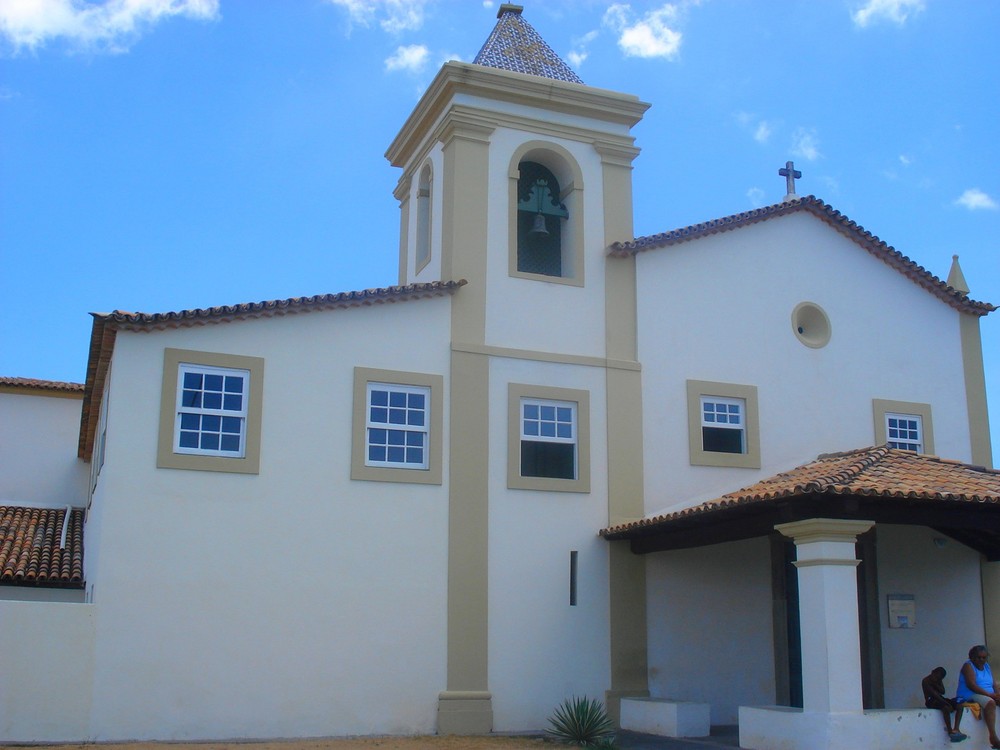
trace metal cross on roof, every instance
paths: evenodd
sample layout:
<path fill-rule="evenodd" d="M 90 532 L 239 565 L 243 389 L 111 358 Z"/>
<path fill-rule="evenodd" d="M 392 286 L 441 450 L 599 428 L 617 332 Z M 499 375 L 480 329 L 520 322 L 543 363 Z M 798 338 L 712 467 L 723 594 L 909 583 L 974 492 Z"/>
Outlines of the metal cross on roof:
<path fill-rule="evenodd" d="M 786 190 L 788 195 L 795 195 L 795 180 L 802 177 L 801 171 L 795 170 L 794 165 L 792 161 L 787 161 L 785 167 L 778 170 L 779 176 L 784 176 L 786 179 Z"/>

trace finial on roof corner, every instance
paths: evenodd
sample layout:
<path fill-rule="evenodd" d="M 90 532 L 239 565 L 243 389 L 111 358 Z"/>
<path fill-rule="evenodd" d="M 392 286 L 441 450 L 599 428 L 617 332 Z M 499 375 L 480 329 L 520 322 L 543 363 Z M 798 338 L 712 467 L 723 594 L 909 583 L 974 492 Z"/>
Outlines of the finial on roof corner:
<path fill-rule="evenodd" d="M 498 19 L 505 13 L 509 12 L 520 15 L 523 10 L 523 6 L 509 3 L 502 3 L 497 14 Z"/>
<path fill-rule="evenodd" d="M 970 290 L 959 263 L 959 256 L 956 254 L 952 256 L 952 265 L 946 283 L 955 290 L 963 294 L 968 294 Z"/>

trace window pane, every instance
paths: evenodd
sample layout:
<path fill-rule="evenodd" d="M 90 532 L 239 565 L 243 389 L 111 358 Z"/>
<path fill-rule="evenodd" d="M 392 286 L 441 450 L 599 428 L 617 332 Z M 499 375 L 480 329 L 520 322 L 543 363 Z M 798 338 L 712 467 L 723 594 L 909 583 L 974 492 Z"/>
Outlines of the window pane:
<path fill-rule="evenodd" d="M 377 406 L 388 406 L 388 392 L 383 390 L 371 390 L 371 404 Z"/>
<path fill-rule="evenodd" d="M 240 441 L 238 435 L 233 435 L 223 434 L 221 440 L 221 449 L 230 452 L 238 452 L 240 448 Z"/>
<path fill-rule="evenodd" d="M 408 412 L 408 424 L 412 426 L 423 426 L 425 422 L 425 413 L 422 411 L 414 411 L 416 410 Z"/>
<path fill-rule="evenodd" d="M 408 404 L 409 408 L 423 410 L 425 407 L 425 394 L 411 393 L 408 397 Z"/>
<path fill-rule="evenodd" d="M 387 461 L 395 463 L 403 463 L 405 456 L 405 449 L 402 447 L 389 447 L 387 454 Z"/>
<path fill-rule="evenodd" d="M 183 388 L 186 389 L 200 390 L 202 386 L 202 375 L 199 373 L 189 372 L 185 372 L 183 376 Z"/>
<path fill-rule="evenodd" d="M 201 436 L 200 448 L 203 450 L 219 450 L 219 434 L 203 433 Z"/>
<path fill-rule="evenodd" d="M 376 444 L 384 445 L 387 441 L 387 431 L 383 429 L 369 429 L 369 443 Z"/>
<path fill-rule="evenodd" d="M 392 424 L 406 424 L 406 410 L 397 408 L 389 408 L 389 422 Z"/>
<path fill-rule="evenodd" d="M 375 423 L 380 423 L 385 424 L 388 420 L 388 409 L 380 407 L 372 407 L 370 411 L 370 422 Z"/>
<path fill-rule="evenodd" d="M 536 420 L 539 418 L 539 406 L 535 404 L 523 404 L 524 416 L 525 419 Z"/>
<path fill-rule="evenodd" d="M 204 387 L 206 391 L 222 391 L 223 381 L 223 376 L 216 374 L 204 374 Z"/>
<path fill-rule="evenodd" d="M 242 395 L 226 394 L 224 398 L 224 409 L 231 411 L 242 411 Z"/>
<path fill-rule="evenodd" d="M 183 448 L 189 448 L 193 449 L 198 447 L 198 435 L 196 432 L 182 431 L 181 430 L 179 438 L 179 446 Z"/>
<path fill-rule="evenodd" d="M 374 462 L 384 462 L 386 459 L 386 449 L 382 446 L 370 445 L 368 453 L 369 461 Z"/>
<path fill-rule="evenodd" d="M 239 434 L 241 432 L 242 422 L 242 418 L 232 417 L 224 417 L 222 420 L 222 431 L 225 433 Z"/>
<path fill-rule="evenodd" d="M 201 391 L 192 391 L 184 390 L 182 394 L 182 406 L 190 408 L 201 408 Z"/>
<path fill-rule="evenodd" d="M 406 449 L 406 462 L 412 464 L 423 464 L 423 449 L 410 447 Z"/>
<path fill-rule="evenodd" d="M 227 376 L 225 379 L 225 391 L 228 393 L 237 393 L 242 394 L 243 390 L 243 378 L 238 376 Z"/>
<path fill-rule="evenodd" d="M 389 405 L 393 407 L 406 407 L 406 398 L 407 394 L 403 392 L 394 391 L 389 394 Z"/>
<path fill-rule="evenodd" d="M 181 430 L 198 430 L 200 425 L 200 415 L 185 413 L 181 415 Z"/>
<path fill-rule="evenodd" d="M 203 398 L 203 408 L 210 409 L 221 409 L 222 405 L 222 394 L 217 392 L 209 392 L 205 391 Z"/>
<path fill-rule="evenodd" d="M 221 418 L 218 416 L 204 415 L 202 418 L 202 423 L 201 427 L 203 431 L 218 432 L 221 426 Z"/>
<path fill-rule="evenodd" d="M 703 450 L 713 452 L 731 453 L 738 454 L 744 453 L 743 438 L 743 430 L 713 427 L 702 427 L 703 441 Z"/>
<path fill-rule="evenodd" d="M 527 477 L 535 477 L 569 479 L 576 479 L 575 454 L 575 445 L 570 443 L 536 442 L 524 440 L 521 444 L 521 475 Z"/>

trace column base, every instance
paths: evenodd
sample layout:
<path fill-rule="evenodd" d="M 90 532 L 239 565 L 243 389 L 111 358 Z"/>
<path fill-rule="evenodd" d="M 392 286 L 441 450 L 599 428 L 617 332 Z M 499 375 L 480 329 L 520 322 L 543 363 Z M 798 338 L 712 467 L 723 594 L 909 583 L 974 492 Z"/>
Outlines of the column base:
<path fill-rule="evenodd" d="M 622 698 L 647 698 L 651 695 L 647 689 L 610 689 L 605 691 L 605 704 L 609 717 L 614 723 L 616 727 L 620 728 L 621 702 Z"/>
<path fill-rule="evenodd" d="M 493 724 L 492 697 L 489 691 L 443 691 L 439 696 L 437 723 L 437 731 L 439 735 L 483 735 L 491 733 Z"/>

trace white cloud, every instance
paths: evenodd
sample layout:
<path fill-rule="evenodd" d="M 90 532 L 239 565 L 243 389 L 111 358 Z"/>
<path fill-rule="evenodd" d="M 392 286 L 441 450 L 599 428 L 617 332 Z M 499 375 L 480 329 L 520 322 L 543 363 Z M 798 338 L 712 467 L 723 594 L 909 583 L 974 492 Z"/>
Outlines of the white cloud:
<path fill-rule="evenodd" d="M 756 208 L 764 205 L 765 197 L 764 191 L 758 187 L 753 187 L 747 191 L 746 195 L 752 205 Z"/>
<path fill-rule="evenodd" d="M 619 34 L 618 43 L 625 55 L 630 57 L 674 59 L 678 56 L 683 35 L 676 27 L 683 9 L 690 3 L 676 4 L 666 3 L 661 8 L 648 12 L 636 21 L 630 5 L 623 3 L 615 3 L 608 8 L 601 22 Z"/>
<path fill-rule="evenodd" d="M 959 198 L 954 201 L 955 205 L 963 207 L 970 210 L 997 210 L 1000 206 L 997 201 L 984 192 L 977 188 L 972 188 L 966 190 Z"/>
<path fill-rule="evenodd" d="M 568 62 L 574 67 L 579 68 L 589 55 L 588 47 L 599 35 L 599 30 L 592 30 L 581 37 L 573 40 L 573 44 L 574 48 L 566 55 Z"/>
<path fill-rule="evenodd" d="M 4 0 L 0 5 L 0 36 L 8 41 L 16 52 L 25 49 L 33 50 L 52 40 L 62 38 L 80 46 L 112 52 L 124 52 L 148 28 L 163 20 L 177 16 L 206 21 L 218 18 L 219 0 L 109 0 L 85 3 L 78 0 Z"/>
<path fill-rule="evenodd" d="M 913 162 L 913 158 L 906 154 L 902 154 L 898 156 L 900 164 L 906 167 L 910 166 Z"/>
<path fill-rule="evenodd" d="M 761 120 L 757 125 L 754 131 L 753 138 L 759 143 L 767 143 L 772 133 L 772 127 L 767 121 Z"/>
<path fill-rule="evenodd" d="M 386 71 L 396 71 L 401 70 L 409 72 L 419 72 L 426 66 L 429 56 L 429 50 L 424 45 L 409 45 L 398 47 L 395 53 L 385 60 Z"/>
<path fill-rule="evenodd" d="M 344 9 L 347 13 L 351 24 L 368 28 L 377 20 L 380 27 L 385 31 L 393 34 L 420 29 L 424 22 L 424 10 L 428 0 L 326 0 L 331 4 Z"/>
<path fill-rule="evenodd" d="M 791 149 L 793 156 L 800 157 L 810 161 L 814 161 L 821 157 L 818 145 L 818 139 L 815 130 L 807 130 L 804 128 L 799 128 L 794 132 Z"/>
<path fill-rule="evenodd" d="M 851 16 L 856 26 L 864 28 L 870 24 L 885 21 L 891 22 L 901 26 L 906 23 L 911 14 L 916 14 L 924 10 L 924 0 L 869 0 L 856 9 Z"/>

